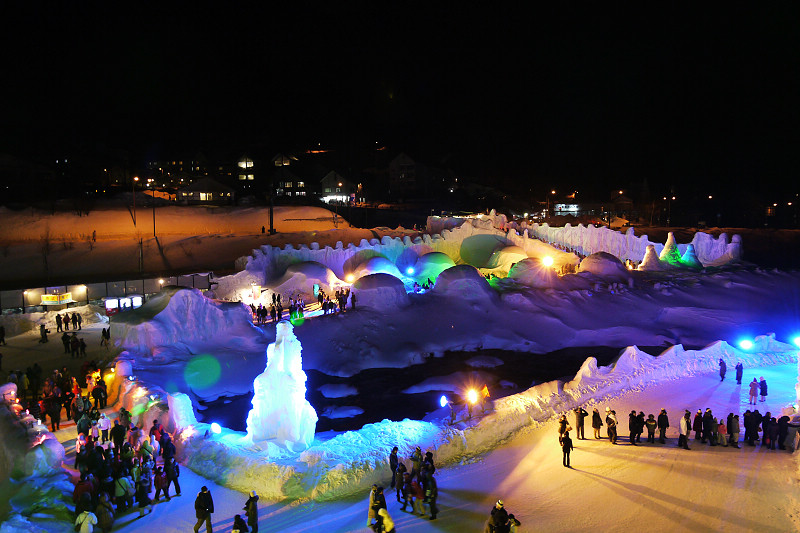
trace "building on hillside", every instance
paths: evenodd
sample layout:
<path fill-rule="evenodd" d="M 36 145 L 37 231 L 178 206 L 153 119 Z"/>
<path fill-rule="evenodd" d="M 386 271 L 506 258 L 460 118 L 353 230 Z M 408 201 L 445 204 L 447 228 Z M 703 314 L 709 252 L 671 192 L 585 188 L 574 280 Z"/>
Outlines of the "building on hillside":
<path fill-rule="evenodd" d="M 178 190 L 177 195 L 177 201 L 186 204 L 213 204 L 217 205 L 232 204 L 235 202 L 235 190 L 211 178 L 203 178 L 193 182 L 187 186 Z"/>
<path fill-rule="evenodd" d="M 333 203 L 344 204 L 357 201 L 356 196 L 358 189 L 353 183 L 345 178 L 335 171 L 329 171 L 320 181 L 320 187 L 321 193 L 320 197 L 322 201 L 329 204 Z"/>

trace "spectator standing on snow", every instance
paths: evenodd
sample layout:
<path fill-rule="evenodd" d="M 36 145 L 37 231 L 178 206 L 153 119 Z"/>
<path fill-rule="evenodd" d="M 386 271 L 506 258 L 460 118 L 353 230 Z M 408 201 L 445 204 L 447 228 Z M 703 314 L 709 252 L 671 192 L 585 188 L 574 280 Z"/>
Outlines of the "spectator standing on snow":
<path fill-rule="evenodd" d="M 569 427 L 566 415 L 562 414 L 559 419 L 558 426 L 559 440 L 559 444 L 563 443 L 562 442 L 563 435 L 567 432 Z"/>
<path fill-rule="evenodd" d="M 375 484 L 373 484 L 369 494 L 368 503 L 368 510 L 367 527 L 371 527 L 374 519 L 376 519 L 377 515 L 377 511 L 380 506 L 377 502 L 378 486 Z M 384 504 L 385 506 L 385 499 Z"/>
<path fill-rule="evenodd" d="M 647 442 L 650 443 L 655 443 L 655 431 L 657 427 L 657 422 L 653 414 L 651 413 L 645 423 L 646 428 L 648 433 Z"/>
<path fill-rule="evenodd" d="M 78 322 L 77 313 L 73 312 L 71 319 L 73 327 L 73 330 L 77 330 L 78 328 Z"/>
<path fill-rule="evenodd" d="M 491 510 L 489 519 L 486 525 L 485 531 L 492 533 L 504 533 L 506 524 L 507 524 L 509 516 L 507 511 L 505 510 L 503 501 L 499 499 Z"/>
<path fill-rule="evenodd" d="M 743 375 L 743 366 L 741 362 L 737 362 L 737 363 L 735 367 L 737 384 L 741 384 L 742 379 Z"/>
<path fill-rule="evenodd" d="M 396 482 L 397 468 L 399 460 L 398 457 L 398 448 L 396 445 L 392 450 L 389 457 L 389 461 L 390 469 L 392 473 L 392 477 L 390 487 L 395 489 Z"/>
<path fill-rule="evenodd" d="M 60 314 L 57 314 L 55 319 L 57 328 L 57 330 L 55 331 L 59 332 L 63 331 L 62 326 L 62 318 Z"/>
<path fill-rule="evenodd" d="M 97 526 L 105 533 L 109 533 L 112 529 L 115 518 L 115 514 L 113 506 L 109 500 L 109 496 L 106 492 L 102 492 L 99 497 L 98 505 L 95 510 L 95 514 L 97 518 Z"/>
<path fill-rule="evenodd" d="M 689 410 L 685 410 L 685 414 L 681 419 L 679 425 L 679 435 L 678 446 L 683 448 L 689 451 L 688 443 L 689 433 L 691 430 L 691 414 Z"/>
<path fill-rule="evenodd" d="M 764 376 L 760 377 L 759 386 L 760 401 L 765 402 L 768 394 L 768 390 L 767 383 L 764 377 L 762 377 Z"/>
<path fill-rule="evenodd" d="M 727 441 L 728 437 L 727 431 L 728 431 L 723 419 L 720 419 L 717 429 L 717 441 L 719 445 L 727 447 L 729 442 Z"/>
<path fill-rule="evenodd" d="M 431 517 L 430 515 L 430 520 L 435 520 L 438 513 L 437 498 L 438 500 L 438 484 L 431 469 L 426 469 L 426 478 L 425 499 L 429 506 Z"/>
<path fill-rule="evenodd" d="M 211 515 L 214 511 L 214 505 L 212 496 L 207 487 L 203 486 L 197 496 L 195 502 L 195 508 L 197 521 L 193 529 L 195 533 L 198 533 L 201 525 L 205 522 L 207 533 L 212 533 Z"/>
<path fill-rule="evenodd" d="M 695 433 L 695 440 L 700 440 L 702 435 L 703 417 L 702 410 L 698 409 L 695 415 L 693 420 L 692 429 Z"/>
<path fill-rule="evenodd" d="M 659 441 L 662 445 L 666 443 L 665 437 L 666 431 L 670 426 L 668 417 L 666 409 L 662 408 L 659 415 L 658 414 L 657 424 L 659 431 Z"/>
<path fill-rule="evenodd" d="M 181 488 L 179 483 L 180 469 L 179 464 L 172 458 L 170 458 L 166 460 L 165 459 L 164 472 L 166 479 L 166 484 L 164 489 L 164 493 L 167 499 L 170 500 L 169 491 L 170 485 L 174 485 L 176 496 L 181 496 Z"/>
<path fill-rule="evenodd" d="M 411 456 L 410 459 L 412 463 L 411 478 L 418 478 L 420 473 L 422 460 L 422 454 L 421 450 L 419 446 L 417 446 Z"/>
<path fill-rule="evenodd" d="M 570 454 L 573 449 L 573 444 L 568 432 L 565 432 L 562 438 L 563 464 L 564 467 L 570 467 Z"/>
<path fill-rule="evenodd" d="M 74 523 L 76 530 L 80 533 L 93 533 L 94 527 L 98 522 L 96 515 L 88 510 L 84 510 L 76 519 Z"/>
<path fill-rule="evenodd" d="M 636 440 L 638 429 L 637 413 L 633 409 L 629 415 L 629 441 L 631 445 L 636 445 Z"/>
<path fill-rule="evenodd" d="M 6 330 L 5 332 L 5 327 L 4 325 L 0 325 L 0 344 L 5 345 L 7 344 L 5 340 Z"/>
<path fill-rule="evenodd" d="M 592 415 L 592 424 L 594 431 L 594 435 L 595 439 L 601 439 L 600 433 L 600 429 L 603 425 L 601 416 L 597 408 L 594 408 Z"/>
<path fill-rule="evenodd" d="M 756 405 L 757 398 L 759 389 L 759 384 L 757 379 L 753 377 L 753 381 L 749 384 L 749 404 Z"/>
<path fill-rule="evenodd" d="M 574 410 L 576 421 L 576 438 L 579 440 L 585 440 L 584 429 L 584 423 L 585 419 L 588 415 L 588 412 L 581 407 L 574 408 Z"/>
<path fill-rule="evenodd" d="M 719 360 L 719 372 L 721 379 L 720 381 L 723 381 L 725 377 L 727 369 L 727 366 L 725 362 L 721 357 Z"/>
<path fill-rule="evenodd" d="M 250 527 L 252 533 L 258 533 L 258 503 L 259 497 L 255 490 L 251 490 L 249 499 L 247 500 L 243 509 L 247 517 L 247 523 Z"/>
<path fill-rule="evenodd" d="M 397 468 L 395 473 L 396 481 L 396 495 L 398 503 L 401 502 L 401 495 L 405 500 L 406 494 L 404 484 L 404 477 L 407 472 L 407 468 L 404 462 L 400 461 Z"/>
<path fill-rule="evenodd" d="M 609 439 L 612 444 L 616 444 L 617 440 L 617 426 L 618 424 L 615 411 L 610 409 L 609 407 L 606 407 L 606 421 L 608 436 Z"/>
<path fill-rule="evenodd" d="M 701 443 L 705 444 L 708 440 L 712 446 L 715 445 L 711 439 L 712 429 L 712 423 L 715 422 L 710 408 L 707 408 L 702 418 L 702 430 Z"/>

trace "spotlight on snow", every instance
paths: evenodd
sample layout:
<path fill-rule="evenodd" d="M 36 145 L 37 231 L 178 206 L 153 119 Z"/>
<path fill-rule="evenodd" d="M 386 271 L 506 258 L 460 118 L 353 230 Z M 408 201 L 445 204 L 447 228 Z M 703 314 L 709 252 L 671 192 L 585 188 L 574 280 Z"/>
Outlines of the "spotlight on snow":
<path fill-rule="evenodd" d="M 221 426 L 217 423 L 215 422 L 211 424 L 211 429 L 212 433 L 216 434 L 220 434 L 221 432 Z"/>
<path fill-rule="evenodd" d="M 546 256 L 542 258 L 542 264 L 547 267 L 551 267 L 553 264 L 553 258 L 549 256 Z"/>
<path fill-rule="evenodd" d="M 746 339 L 739 341 L 739 347 L 744 350 L 748 350 L 752 348 L 754 343 L 750 340 Z"/>
<path fill-rule="evenodd" d="M 445 407 L 447 405 L 448 401 L 447 397 L 444 395 L 442 395 L 439 402 L 441 407 Z"/>
<path fill-rule="evenodd" d="M 347 274 L 346 279 L 347 282 L 349 283 L 353 283 L 355 279 L 354 275 L 352 274 Z"/>
<path fill-rule="evenodd" d="M 470 404 L 474 404 L 477 403 L 478 398 L 478 394 L 476 390 L 474 389 L 469 389 L 467 392 L 467 399 Z"/>
<path fill-rule="evenodd" d="M 800 335 L 793 337 L 792 341 L 796 346 L 800 347 Z"/>
<path fill-rule="evenodd" d="M 406 270 L 407 275 L 412 276 L 410 275 L 414 275 L 415 271 L 413 267 L 408 267 Z"/>

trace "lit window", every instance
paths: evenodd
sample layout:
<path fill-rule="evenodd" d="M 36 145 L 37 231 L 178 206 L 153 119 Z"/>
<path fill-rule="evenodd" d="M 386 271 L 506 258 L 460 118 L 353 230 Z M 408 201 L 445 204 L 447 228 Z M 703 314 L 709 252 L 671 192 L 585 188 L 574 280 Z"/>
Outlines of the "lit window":
<path fill-rule="evenodd" d="M 286 194 L 288 195 L 286 196 L 292 196 L 292 192 L 290 191 L 289 190 Z"/>
<path fill-rule="evenodd" d="M 240 168 L 252 168 L 253 166 L 253 161 L 249 159 L 246 159 L 242 160 L 237 163 Z"/>
<path fill-rule="evenodd" d="M 286 188 L 291 188 L 292 186 L 292 182 L 286 182 L 285 185 Z"/>
<path fill-rule="evenodd" d="M 212 199 L 213 193 L 205 193 L 201 192 L 200 195 L 200 200 L 203 201 L 209 201 Z"/>
<path fill-rule="evenodd" d="M 331 188 L 329 187 L 325 187 L 324 190 L 325 193 L 329 193 L 331 192 Z"/>
<path fill-rule="evenodd" d="M 306 192 L 304 191 L 299 191 L 295 194 L 298 196 L 305 196 L 306 194 Z"/>
<path fill-rule="evenodd" d="M 300 181 L 297 182 L 297 187 L 300 188 L 304 187 L 304 182 Z"/>

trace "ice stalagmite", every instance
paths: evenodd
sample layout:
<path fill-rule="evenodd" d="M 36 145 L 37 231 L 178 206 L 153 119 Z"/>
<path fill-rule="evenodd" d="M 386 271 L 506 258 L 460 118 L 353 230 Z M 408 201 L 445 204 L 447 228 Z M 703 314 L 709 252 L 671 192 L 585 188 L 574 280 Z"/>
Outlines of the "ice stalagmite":
<path fill-rule="evenodd" d="M 302 451 L 310 446 L 314 438 L 316 424 L 318 420 L 317 413 L 305 397 L 307 376 L 302 368 L 301 345 L 293 332 L 293 326 L 288 321 L 280 321 L 276 328 L 276 341 L 267 347 L 267 363 L 265 371 L 254 379 L 253 407 L 247 417 L 247 434 L 255 442 L 265 441 L 269 440 L 294 452 Z"/>

